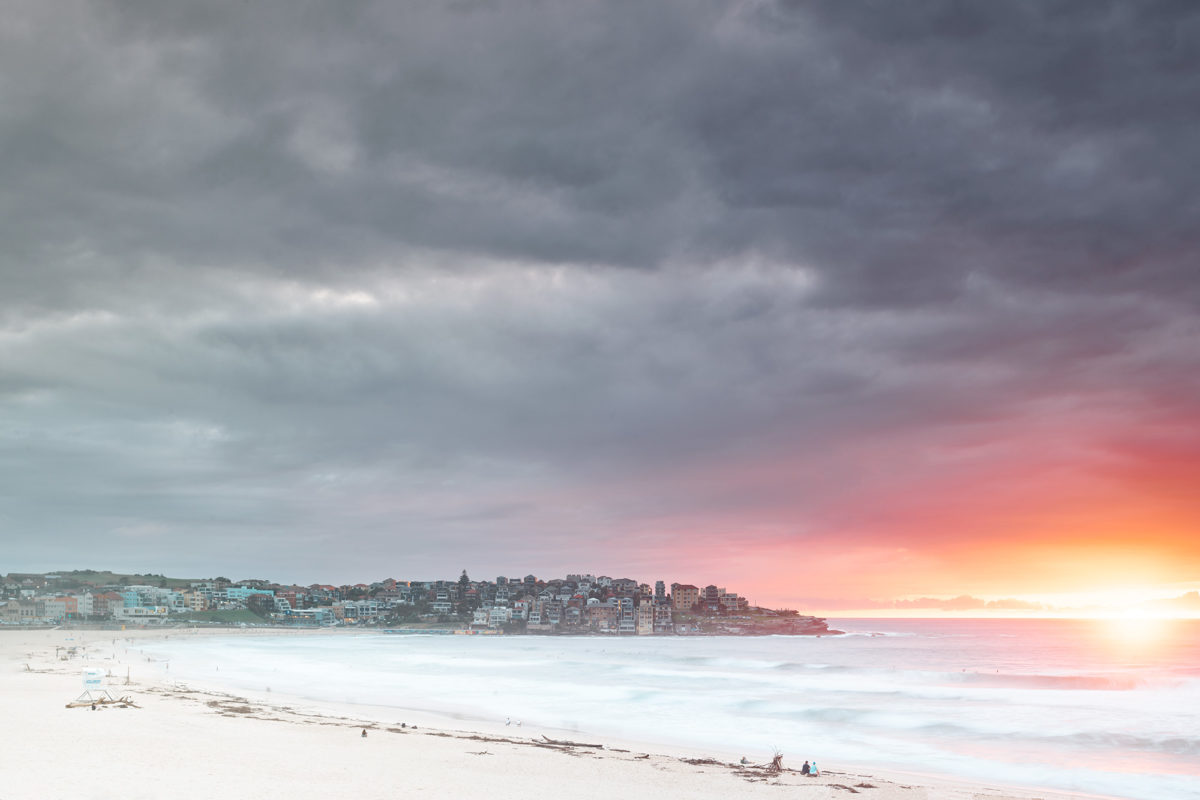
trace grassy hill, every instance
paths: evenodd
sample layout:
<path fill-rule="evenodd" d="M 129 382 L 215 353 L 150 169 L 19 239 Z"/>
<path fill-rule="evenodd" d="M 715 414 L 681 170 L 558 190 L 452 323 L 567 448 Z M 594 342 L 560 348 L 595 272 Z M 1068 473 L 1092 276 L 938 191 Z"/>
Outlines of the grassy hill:
<path fill-rule="evenodd" d="M 114 585 L 148 585 L 174 589 L 187 588 L 194 579 L 190 578 L 169 578 L 159 574 L 130 574 L 91 570 L 56 571 L 48 574 L 61 576 L 58 580 L 49 583 L 56 588 L 69 589 Z"/>

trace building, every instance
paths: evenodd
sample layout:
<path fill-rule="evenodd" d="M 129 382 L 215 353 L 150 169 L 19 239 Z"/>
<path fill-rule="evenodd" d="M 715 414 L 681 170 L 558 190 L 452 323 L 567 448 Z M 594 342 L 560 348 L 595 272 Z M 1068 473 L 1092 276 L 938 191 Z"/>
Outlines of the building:
<path fill-rule="evenodd" d="M 673 633 L 673 616 L 672 607 L 667 604 L 655 604 L 653 608 L 654 617 L 653 628 L 655 633 L 662 634 Z"/>
<path fill-rule="evenodd" d="M 655 615 L 655 607 L 652 603 L 644 602 L 637 607 L 636 622 L 636 630 L 638 635 L 652 635 L 655 631 L 654 623 Z"/>
<path fill-rule="evenodd" d="M 341 603 L 335 603 L 333 607 L 335 616 L 339 613 L 337 609 L 341 609 L 341 618 L 349 620 L 367 620 L 376 618 L 379 614 L 380 608 L 377 601 L 368 599 L 353 601 L 345 601 Z"/>
<path fill-rule="evenodd" d="M 677 611 L 688 612 L 700 601 L 700 592 L 699 588 L 693 585 L 676 583 L 671 586 L 672 607 Z"/>
<path fill-rule="evenodd" d="M 332 625 L 336 622 L 332 608 L 328 607 L 311 607 L 313 608 L 295 609 L 285 616 L 285 620 L 293 624 L 328 625 Z"/>
<path fill-rule="evenodd" d="M 619 634 L 633 635 L 637 633 L 637 624 L 636 611 L 632 597 L 620 597 L 617 606 L 618 615 L 617 619 L 618 625 L 617 629 Z"/>
<path fill-rule="evenodd" d="M 65 620 L 78 618 L 78 603 L 75 596 L 63 596 L 49 597 L 38 601 L 41 607 L 39 615 L 46 619 L 58 622 Z"/>
<path fill-rule="evenodd" d="M 37 604 L 34 600 L 22 599 L 12 599 L 0 607 L 0 619 L 10 624 L 31 624 L 40 620 L 37 614 Z"/>
<path fill-rule="evenodd" d="M 121 622 L 129 622 L 141 624 L 161 624 L 167 617 L 169 609 L 165 606 L 122 606 L 113 610 L 114 619 Z"/>
<path fill-rule="evenodd" d="M 182 593 L 185 603 L 188 609 L 195 612 L 202 612 L 208 610 L 211 606 L 212 593 L 195 589 Z"/>
<path fill-rule="evenodd" d="M 734 593 L 723 592 L 719 598 L 719 602 L 722 609 L 727 613 L 737 613 L 746 611 L 748 608 L 748 600 Z"/>
<path fill-rule="evenodd" d="M 267 595 L 274 596 L 274 591 L 250 587 L 238 586 L 236 587 L 230 587 L 225 590 L 225 598 L 230 601 L 244 603 L 252 595 Z"/>
<path fill-rule="evenodd" d="M 618 608 L 613 605 L 596 603 L 598 604 L 586 606 L 586 623 L 590 629 L 602 633 L 611 633 L 617 630 Z"/>
<path fill-rule="evenodd" d="M 119 594 L 115 592 L 92 593 L 92 616 L 100 618 L 109 618 L 113 616 L 116 609 L 124 607 L 124 598 Z"/>
<path fill-rule="evenodd" d="M 636 580 L 627 578 L 622 578 L 618 579 L 613 579 L 610 584 L 613 591 L 618 594 L 633 594 L 637 593 L 639 584 Z"/>

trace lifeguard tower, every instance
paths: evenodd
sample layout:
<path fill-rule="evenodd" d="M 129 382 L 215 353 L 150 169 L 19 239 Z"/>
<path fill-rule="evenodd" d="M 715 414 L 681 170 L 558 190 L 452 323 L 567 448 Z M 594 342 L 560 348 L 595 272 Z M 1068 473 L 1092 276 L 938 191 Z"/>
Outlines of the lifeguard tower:
<path fill-rule="evenodd" d="M 116 702 L 117 698 L 113 696 L 105 686 L 106 673 L 104 669 L 92 667 L 82 669 L 82 677 L 83 693 L 76 699 L 75 703 L 109 703 Z"/>

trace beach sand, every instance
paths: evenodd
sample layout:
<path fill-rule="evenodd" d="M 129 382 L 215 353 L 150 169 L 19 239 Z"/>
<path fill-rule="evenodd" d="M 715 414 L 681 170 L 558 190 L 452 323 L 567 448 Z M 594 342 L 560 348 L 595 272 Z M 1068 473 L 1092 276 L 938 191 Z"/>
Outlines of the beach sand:
<path fill-rule="evenodd" d="M 253 695 L 175 681 L 136 651 L 139 638 L 187 635 L 239 635 L 230 631 L 133 630 L 129 631 L 0 629 L 0 688 L 6 713 L 0 745 L 0 800 L 59 798 L 140 800 L 144 798 L 394 798 L 398 796 L 485 796 L 494 800 L 566 795 L 574 800 L 650 796 L 658 800 L 724 798 L 930 800 L 1062 800 L 1083 795 L 980 786 L 944 779 L 825 764 L 820 778 L 803 777 L 798 771 L 806 754 L 783 754 L 784 772 L 738 765 L 736 756 L 530 729 L 373 707 L 324 704 L 266 693 Z M 136 706 L 65 707 L 82 694 L 82 669 L 97 666 L 111 673 L 107 687 L 115 697 L 128 697 Z M 771 754 L 747 754 L 756 763 L 770 762 Z"/>

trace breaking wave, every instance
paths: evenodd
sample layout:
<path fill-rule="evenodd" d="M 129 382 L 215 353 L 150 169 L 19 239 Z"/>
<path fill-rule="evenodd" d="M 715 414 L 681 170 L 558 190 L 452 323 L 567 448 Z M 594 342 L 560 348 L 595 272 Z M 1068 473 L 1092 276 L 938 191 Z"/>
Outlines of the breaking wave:
<path fill-rule="evenodd" d="M 460 718 L 523 719 L 527 730 L 562 728 L 692 747 L 732 756 L 769 754 L 773 748 L 828 764 L 866 764 L 933 771 L 991 783 L 1010 783 L 1145 800 L 1200 800 L 1200 673 L 1200 625 L 1189 628 L 1168 658 L 1127 660 L 1095 646 L 1080 626 L 936 623 L 870 621 L 870 630 L 837 637 L 633 637 L 629 638 L 386 636 L 195 638 L 138 645 L 175 679 L 219 677 L 228 686 L 330 701 L 433 710 Z"/>

